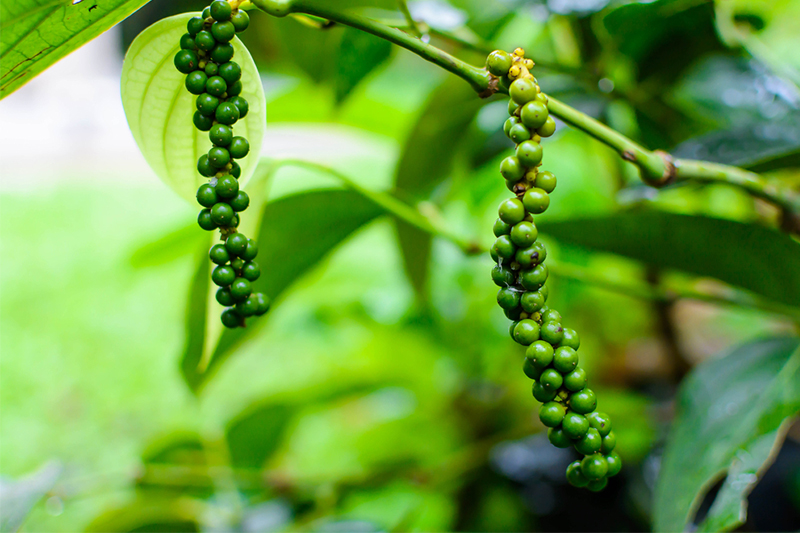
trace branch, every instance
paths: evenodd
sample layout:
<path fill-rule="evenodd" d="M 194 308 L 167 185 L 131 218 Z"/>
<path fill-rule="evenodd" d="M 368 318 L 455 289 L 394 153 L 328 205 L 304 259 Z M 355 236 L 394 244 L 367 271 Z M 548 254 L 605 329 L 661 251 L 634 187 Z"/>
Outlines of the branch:
<path fill-rule="evenodd" d="M 800 196 L 789 189 L 767 183 L 757 174 L 736 167 L 702 161 L 674 159 L 666 152 L 648 150 L 634 141 L 598 121 L 550 96 L 548 106 L 552 114 L 566 123 L 584 132 L 617 151 L 623 159 L 639 167 L 641 179 L 652 186 L 659 187 L 678 181 L 719 182 L 739 187 L 750 194 L 773 204 L 781 210 L 783 216 L 782 229 L 800 234 Z M 398 45 L 464 79 L 484 98 L 502 90 L 498 85 L 498 80 L 485 69 L 473 66 L 414 36 L 362 15 L 354 10 L 332 8 L 330 0 L 252 0 L 255 5 L 269 14 L 280 17 L 295 13 L 302 13 L 319 17 L 359 29 Z"/>

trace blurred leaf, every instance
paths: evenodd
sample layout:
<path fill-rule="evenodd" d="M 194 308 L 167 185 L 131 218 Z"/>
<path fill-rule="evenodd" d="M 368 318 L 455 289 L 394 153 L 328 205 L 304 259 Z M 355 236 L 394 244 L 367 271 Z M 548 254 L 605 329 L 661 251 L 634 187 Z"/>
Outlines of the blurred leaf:
<path fill-rule="evenodd" d="M 371 72 L 390 57 L 391 51 L 391 43 L 362 31 L 347 27 L 344 32 L 339 47 L 339 53 L 336 64 L 335 93 L 337 104 L 341 104 L 355 87 Z"/>
<path fill-rule="evenodd" d="M 316 190 L 285 197 L 266 205 L 258 234 L 259 260 L 264 275 L 253 284 L 253 290 L 265 292 L 273 301 L 290 285 L 315 265 L 351 234 L 381 214 L 383 210 L 356 192 L 340 190 Z M 252 321 L 248 328 L 224 331 L 215 348 L 208 369 L 203 373 L 198 373 L 198 364 L 203 354 L 208 286 L 208 259 L 204 256 L 200 262 L 189 302 L 189 319 L 187 325 L 187 342 L 182 361 L 183 377 L 194 392 L 198 392 L 206 381 L 230 355 L 232 349 L 246 338 L 257 326 L 258 320 Z"/>
<path fill-rule="evenodd" d="M 395 189 L 399 197 L 409 200 L 424 198 L 446 179 L 451 171 L 457 150 L 467 129 L 485 102 L 476 97 L 474 90 L 457 78 L 449 76 L 430 96 L 407 140 L 395 171 Z M 421 302 L 427 300 L 428 271 L 432 239 L 430 235 L 401 221 L 395 220 L 397 232 L 406 273 Z"/>
<path fill-rule="evenodd" d="M 541 230 L 563 242 L 603 251 L 615 253 L 663 268 L 675 268 L 699 275 L 713 277 L 730 284 L 750 290 L 775 301 L 797 306 L 800 301 L 800 269 L 788 267 L 800 264 L 800 244 L 784 234 L 760 226 L 721 219 L 654 212 L 615 214 L 604 217 L 573 219 L 561 221 L 542 221 Z"/>
<path fill-rule="evenodd" d="M 197 159 L 211 148 L 211 143 L 207 134 L 196 129 L 192 122 L 196 97 L 186 90 L 184 84 L 185 76 L 174 67 L 173 58 L 178 51 L 180 37 L 185 33 L 187 20 L 198 13 L 186 13 L 161 20 L 149 27 L 135 39 L 126 55 L 122 70 L 121 91 L 123 105 L 130 129 L 143 155 L 158 177 L 183 198 L 194 204 L 197 187 L 208 180 L 196 172 Z M 231 42 L 235 50 L 235 59 L 242 67 L 243 96 L 247 99 L 250 107 L 247 116 L 236 123 L 236 134 L 247 138 L 253 148 L 252 155 L 239 161 L 243 171 L 239 181 L 243 186 L 253 173 L 259 162 L 257 155 L 266 129 L 266 103 L 258 71 L 246 47 L 235 37 Z"/>
<path fill-rule="evenodd" d="M 766 123 L 760 126 L 750 126 L 735 130 L 721 130 L 686 141 L 677 146 L 671 153 L 676 157 L 710 161 L 732 165 L 758 172 L 764 172 L 784 168 L 800 166 L 800 128 Z"/>
<path fill-rule="evenodd" d="M 266 402 L 247 409 L 228 424 L 226 435 L 232 466 L 239 468 L 251 468 L 258 469 L 262 468 L 265 462 L 280 446 L 286 430 L 296 411 L 293 407 Z"/>
<path fill-rule="evenodd" d="M 20 528 L 35 505 L 52 489 L 62 472 L 62 466 L 56 462 L 49 462 L 31 474 L 15 480 L 4 476 L 0 478 L 0 519 L 0 532 L 14 532 Z"/>
<path fill-rule="evenodd" d="M 4 98 L 32 79 L 51 65 L 107 30 L 144 5 L 149 0 L 111 0 L 100 2 L 88 0 L 77 3 L 68 1 L 15 0 L 1 2 L 0 7 L 0 19 L 2 23 L 0 46 L 0 99 Z"/>
<path fill-rule="evenodd" d="M 128 504 L 106 512 L 97 517 L 86 527 L 85 531 L 101 533 L 114 532 L 142 532 L 159 533 L 196 532 L 200 531 L 198 520 L 203 511 L 203 505 L 199 502 L 184 498 L 171 499 L 151 497 L 139 497 Z"/>
<path fill-rule="evenodd" d="M 781 428 L 785 420 L 800 411 L 800 341 L 796 338 L 775 338 L 761 340 L 737 347 L 726 356 L 712 359 L 695 368 L 682 385 L 678 398 L 678 410 L 667 445 L 656 490 L 654 531 L 685 531 L 705 493 L 727 470 L 727 477 L 700 529 L 704 531 L 726 531 L 741 525 L 746 519 L 747 496 L 772 460 L 783 439 Z"/>
<path fill-rule="evenodd" d="M 206 469 L 208 465 L 207 452 L 200 436 L 195 432 L 177 431 L 164 437 L 159 438 L 150 443 L 142 454 L 142 461 L 145 466 L 144 472 L 137 480 L 137 489 L 155 489 L 161 491 L 172 489 L 182 494 L 198 497 L 210 497 L 214 491 L 214 481 Z M 158 468 L 181 468 L 181 479 L 179 484 L 174 483 L 175 479 L 171 469 L 162 474 Z"/>
<path fill-rule="evenodd" d="M 199 229 L 196 223 L 191 223 L 168 233 L 136 249 L 131 256 L 131 265 L 137 269 L 161 265 L 172 261 L 196 251 L 201 240 L 206 240 L 207 235 Z"/>
<path fill-rule="evenodd" d="M 693 63 L 695 59 L 715 50 L 725 50 L 716 35 L 714 20 L 714 7 L 712 1 L 682 0 L 658 0 L 651 2 L 637 2 L 625 4 L 610 11 L 603 19 L 604 26 L 616 44 L 619 51 L 633 59 L 638 65 L 639 80 L 653 76 L 665 81 L 664 87 L 668 87 L 686 67 Z"/>
<path fill-rule="evenodd" d="M 323 29 L 312 28 L 291 17 L 271 19 L 277 30 L 284 56 L 316 83 L 329 79 L 333 76 L 336 54 L 340 37 L 343 29 L 335 26 Z"/>

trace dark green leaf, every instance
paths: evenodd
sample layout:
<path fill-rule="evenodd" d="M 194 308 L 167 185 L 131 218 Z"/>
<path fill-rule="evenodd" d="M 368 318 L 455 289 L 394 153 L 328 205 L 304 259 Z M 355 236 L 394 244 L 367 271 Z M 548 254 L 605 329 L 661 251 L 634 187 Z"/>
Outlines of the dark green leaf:
<path fill-rule="evenodd" d="M 200 531 L 198 520 L 205 508 L 204 504 L 184 498 L 169 499 L 154 497 L 140 497 L 128 504 L 106 512 L 94 519 L 86 528 L 86 532 L 143 532 L 160 533 L 195 532 Z"/>
<path fill-rule="evenodd" d="M 449 176 L 459 146 L 467 129 L 484 103 L 466 83 L 456 77 L 448 77 L 432 94 L 425 106 L 406 143 L 395 172 L 395 186 L 398 196 L 407 199 L 418 199 L 426 197 Z M 398 237 L 406 272 L 419 298 L 425 301 L 429 275 L 428 270 L 431 245 L 431 236 L 400 221 L 396 221 Z"/>
<path fill-rule="evenodd" d="M 315 190 L 283 198 L 268 204 L 265 208 L 258 234 L 259 262 L 264 274 L 254 285 L 254 291 L 262 291 L 274 300 L 291 284 L 315 265 L 351 234 L 384 212 L 374 203 L 355 192 L 340 190 Z M 182 362 L 183 375 L 191 389 L 196 392 L 230 355 L 232 349 L 250 334 L 264 318 L 252 320 L 248 328 L 224 331 L 213 352 L 206 373 L 197 369 L 203 353 L 207 307 L 208 261 L 205 257 L 201 261 L 190 297 L 190 318 L 187 324 L 187 343 Z M 205 288 L 199 277 L 204 269 Z"/>
<path fill-rule="evenodd" d="M 0 40 L 0 100 L 10 94 L 57 61 L 99 35 L 122 20 L 149 0 L 119 0 L 97 1 L 87 0 L 77 3 L 66 0 L 15 0 L 1 2 L 0 7 L 0 18 L 2 25 Z"/>
<path fill-rule="evenodd" d="M 773 300 L 792 305 L 800 304 L 800 269 L 792 267 L 800 264 L 800 245 L 785 234 L 755 225 L 720 219 L 658 212 L 643 212 L 559 221 L 542 221 L 542 231 L 564 242 L 630 257 L 658 267 L 680 269 L 697 275 L 713 277 L 735 286 L 747 289 Z"/>
<path fill-rule="evenodd" d="M 234 467 L 260 469 L 265 462 L 280 446 L 286 430 L 295 413 L 295 409 L 286 405 L 278 405 L 267 402 L 259 405 L 253 406 L 230 422 L 226 431 L 226 439 L 228 444 L 231 462 Z"/>
<path fill-rule="evenodd" d="M 735 130 L 721 130 L 681 143 L 671 152 L 675 157 L 706 160 L 740 167 L 759 172 L 764 172 L 783 168 L 800 166 L 800 129 L 791 125 L 765 124 L 758 126 L 754 125 Z"/>
<path fill-rule="evenodd" d="M 372 71 L 389 58 L 391 51 L 391 46 L 389 42 L 371 35 L 365 32 L 348 27 L 344 32 L 339 47 L 339 53 L 336 64 L 335 89 L 336 102 L 339 104 L 344 101 L 352 90 Z"/>
<path fill-rule="evenodd" d="M 677 414 L 667 445 L 655 494 L 655 531 L 685 531 L 705 492 L 727 472 L 727 477 L 700 529 L 706 531 L 723 531 L 733 529 L 745 521 L 747 497 L 762 473 L 768 467 L 783 439 L 782 424 L 800 410 L 800 340 L 796 338 L 775 338 L 758 341 L 738 347 L 726 356 L 709 360 L 694 369 L 682 386 L 678 398 Z"/>
<path fill-rule="evenodd" d="M 187 304 L 186 319 L 186 341 L 181 366 L 182 374 L 194 391 L 199 378 L 198 367 L 204 350 L 207 314 L 208 298 L 210 282 L 210 262 L 203 246 L 203 253 L 199 257 L 196 270 L 190 286 Z"/>

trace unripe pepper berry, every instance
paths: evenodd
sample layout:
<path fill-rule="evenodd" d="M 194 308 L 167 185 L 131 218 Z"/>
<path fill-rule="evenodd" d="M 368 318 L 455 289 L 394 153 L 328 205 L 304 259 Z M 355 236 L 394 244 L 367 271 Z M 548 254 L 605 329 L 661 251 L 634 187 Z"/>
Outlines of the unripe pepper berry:
<path fill-rule="evenodd" d="M 521 105 L 522 105 L 534 99 L 538 93 L 535 82 L 532 79 L 524 78 L 513 81 L 509 88 L 509 95 L 513 101 Z"/>
<path fill-rule="evenodd" d="M 554 355 L 554 350 L 551 345 L 543 341 L 540 340 L 532 343 L 526 350 L 526 357 L 530 358 L 534 365 L 542 370 L 549 366 L 553 359 Z"/>
<path fill-rule="evenodd" d="M 507 52 L 500 50 L 496 50 L 488 55 L 486 65 L 489 72 L 496 76 L 503 76 L 507 74 L 512 65 L 512 58 Z"/>
<path fill-rule="evenodd" d="M 539 411 L 539 418 L 544 425 L 551 428 L 559 426 L 565 414 L 565 407 L 559 403 L 550 401 L 542 405 Z"/>
<path fill-rule="evenodd" d="M 585 477 L 590 480 L 598 480 L 603 478 L 606 476 L 608 469 L 608 464 L 604 456 L 598 454 L 588 455 L 581 460 L 581 470 Z"/>
<path fill-rule="evenodd" d="M 509 224 L 515 225 L 521 222 L 525 218 L 526 214 L 522 201 L 517 198 L 511 198 L 501 203 L 498 212 L 500 219 Z"/>

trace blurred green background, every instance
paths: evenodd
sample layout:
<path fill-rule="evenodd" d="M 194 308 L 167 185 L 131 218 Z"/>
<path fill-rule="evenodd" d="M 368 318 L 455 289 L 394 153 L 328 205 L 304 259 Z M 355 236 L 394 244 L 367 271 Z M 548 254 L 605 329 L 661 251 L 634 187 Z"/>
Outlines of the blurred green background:
<path fill-rule="evenodd" d="M 166 15 L 203 8 L 199 1 L 155 1 L 0 103 L 2 174 L 0 187 L 0 469 L 5 531 L 22 522 L 22 531 L 446 531 L 651 530 L 653 503 L 679 385 L 687 373 L 752 340 L 776 337 L 793 345 L 800 301 L 782 301 L 778 312 L 685 299 L 651 300 L 600 284 L 732 293 L 719 281 L 627 258 L 573 246 L 564 221 L 642 213 L 674 213 L 773 228 L 778 215 L 771 207 L 727 186 L 680 186 L 658 191 L 641 186 L 632 170 L 604 146 L 563 124 L 545 144 L 544 166 L 560 178 L 551 209 L 538 219 L 554 265 L 549 302 L 581 336 L 581 358 L 603 411 L 612 416 L 625 469 L 600 495 L 568 487 L 562 474 L 573 453 L 550 446 L 521 366 L 522 350 L 508 338 L 507 321 L 496 304 L 489 256 L 466 256 L 447 240 L 406 232 L 400 248 L 394 221 L 378 213 L 355 222 L 278 296 L 275 305 L 198 392 L 190 390 L 180 368 L 187 340 L 201 334 L 186 318 L 191 285 L 209 243 L 194 223 L 197 207 L 186 204 L 151 175 L 126 128 L 118 95 L 122 55 L 136 33 Z M 796 31 L 800 1 L 666 1 L 633 4 L 603 1 L 421 0 L 409 5 L 432 42 L 478 65 L 489 49 L 523 46 L 537 62 L 535 74 L 544 90 L 652 148 L 764 170 L 765 178 L 797 190 L 800 185 L 800 44 Z M 249 187 L 262 187 L 276 207 L 310 191 L 340 188 L 330 175 L 273 163 L 284 158 L 302 158 L 339 170 L 370 190 L 390 190 L 454 232 L 488 247 L 497 204 L 508 196 L 496 168 L 512 146 L 501 131 L 507 107 L 502 97 L 479 102 L 467 85 L 414 56 L 336 26 L 324 31 L 254 12 L 245 40 L 259 66 L 268 101 L 264 163 Z M 800 427 L 784 422 L 772 465 L 751 495 L 746 530 L 779 531 L 800 529 Z M 288 265 L 316 242 L 307 220 L 326 216 L 326 205 L 274 223 Z M 788 287 L 797 276 L 797 241 L 785 240 L 786 254 L 768 258 Z M 725 474 L 696 494 L 701 523 Z M 741 256 L 744 277 L 767 276 Z M 370 57 L 364 73 L 352 73 L 353 57 Z M 390 4 L 375 17 L 398 19 Z M 703 384 L 736 390 L 738 381 Z M 735 238 L 711 245 L 736 247 Z"/>

